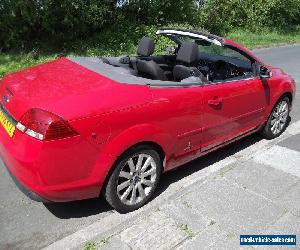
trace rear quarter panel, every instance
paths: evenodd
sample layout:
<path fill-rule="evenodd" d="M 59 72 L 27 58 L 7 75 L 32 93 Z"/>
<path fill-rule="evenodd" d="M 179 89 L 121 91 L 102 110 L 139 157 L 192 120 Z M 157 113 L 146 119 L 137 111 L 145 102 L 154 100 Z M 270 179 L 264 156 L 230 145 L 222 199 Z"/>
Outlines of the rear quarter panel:
<path fill-rule="evenodd" d="M 111 107 L 108 111 L 92 116 L 70 121 L 73 128 L 96 149 L 97 155 L 97 159 L 94 164 L 89 166 L 87 172 L 91 173 L 91 176 L 99 178 L 100 186 L 104 182 L 106 176 L 115 162 L 121 154 L 134 145 L 143 142 L 153 142 L 161 146 L 168 158 L 169 151 L 171 153 L 174 146 L 171 142 L 172 139 L 168 132 L 163 130 L 154 120 L 161 120 L 160 111 L 153 107 L 152 96 L 148 86 L 142 86 L 129 85 L 127 89 L 131 91 L 122 91 L 116 95 L 111 95 L 112 100 L 117 97 L 117 103 L 123 103 L 123 106 Z M 127 102 L 123 102 L 124 98 Z"/>

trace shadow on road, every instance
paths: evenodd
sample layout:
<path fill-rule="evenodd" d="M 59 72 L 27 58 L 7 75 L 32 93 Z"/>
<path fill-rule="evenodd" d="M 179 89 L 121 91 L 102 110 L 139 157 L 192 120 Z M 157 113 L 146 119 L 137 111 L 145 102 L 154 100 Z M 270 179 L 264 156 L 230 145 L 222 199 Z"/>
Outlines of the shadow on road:
<path fill-rule="evenodd" d="M 182 166 L 173 171 L 168 172 L 162 176 L 162 179 L 153 199 L 157 197 L 167 189 L 170 184 L 177 182 L 181 179 L 190 175 L 207 167 L 254 144 L 263 138 L 257 134 L 253 134 L 214 152 L 208 154 Z M 86 217 L 110 211 L 112 211 L 112 209 L 107 203 L 103 197 L 93 199 L 80 201 L 61 203 L 44 203 L 45 207 L 55 216 L 62 219 L 79 218 Z"/>
<path fill-rule="evenodd" d="M 105 212 L 112 211 L 112 209 L 108 204 L 103 197 L 98 198 L 79 201 L 70 202 L 56 203 L 44 203 L 44 206 L 55 216 L 61 219 L 81 218 L 99 214 Z"/>

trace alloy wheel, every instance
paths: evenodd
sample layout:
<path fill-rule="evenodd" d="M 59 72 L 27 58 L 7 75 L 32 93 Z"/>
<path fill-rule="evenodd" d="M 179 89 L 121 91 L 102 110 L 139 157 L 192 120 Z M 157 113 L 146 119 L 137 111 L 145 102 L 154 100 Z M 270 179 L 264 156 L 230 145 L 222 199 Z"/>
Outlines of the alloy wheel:
<path fill-rule="evenodd" d="M 150 155 L 143 153 L 139 153 L 129 158 L 122 167 L 118 177 L 117 186 L 117 194 L 120 200 L 123 204 L 130 205 L 135 205 L 139 203 L 144 201 L 151 191 L 155 185 L 157 178 L 157 166 L 154 158 Z"/>
<path fill-rule="evenodd" d="M 287 101 L 285 100 L 281 100 L 277 105 L 272 114 L 271 123 L 271 132 L 275 135 L 281 133 L 284 128 L 286 124 L 289 112 L 289 105 Z"/>

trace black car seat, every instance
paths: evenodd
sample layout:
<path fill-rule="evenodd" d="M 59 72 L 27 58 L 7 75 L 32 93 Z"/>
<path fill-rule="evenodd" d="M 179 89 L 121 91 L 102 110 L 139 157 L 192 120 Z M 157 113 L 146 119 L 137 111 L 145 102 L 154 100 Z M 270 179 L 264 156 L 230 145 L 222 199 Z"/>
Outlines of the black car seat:
<path fill-rule="evenodd" d="M 173 70 L 173 76 L 175 81 L 180 81 L 187 78 L 192 77 L 198 77 L 203 81 L 207 81 L 205 77 L 196 67 L 199 59 L 199 51 L 198 46 L 196 43 L 192 42 L 183 42 L 181 45 L 177 54 L 176 60 L 177 60 L 179 64 L 174 67 Z"/>
<path fill-rule="evenodd" d="M 139 56 L 141 56 L 136 59 L 136 68 L 139 74 L 143 77 L 155 80 L 158 80 L 167 81 L 168 79 L 164 71 L 160 67 L 157 63 L 152 60 L 147 60 L 147 58 L 143 58 L 143 57 L 147 57 L 152 55 L 154 52 L 155 45 L 154 41 L 150 38 L 146 37 L 143 37 L 140 41 L 138 47 L 137 52 Z"/>

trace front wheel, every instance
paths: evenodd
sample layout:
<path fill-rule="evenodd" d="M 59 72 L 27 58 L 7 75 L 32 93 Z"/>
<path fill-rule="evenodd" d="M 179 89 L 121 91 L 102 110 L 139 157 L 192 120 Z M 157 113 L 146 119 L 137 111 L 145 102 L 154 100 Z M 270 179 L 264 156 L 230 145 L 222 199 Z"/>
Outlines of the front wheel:
<path fill-rule="evenodd" d="M 104 190 L 104 195 L 109 204 L 119 212 L 124 213 L 132 211 L 137 209 L 144 205 L 152 197 L 160 178 L 162 167 L 162 163 L 159 154 L 154 150 L 146 146 L 140 146 L 130 150 L 118 161 L 109 178 Z"/>
<path fill-rule="evenodd" d="M 288 97 L 283 97 L 277 102 L 270 115 L 267 122 L 261 131 L 261 134 L 268 139 L 272 139 L 277 137 L 281 135 L 287 127 L 289 120 L 290 102 Z"/>

